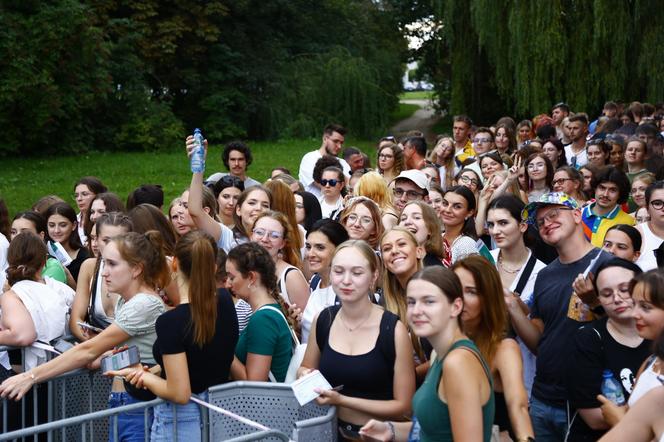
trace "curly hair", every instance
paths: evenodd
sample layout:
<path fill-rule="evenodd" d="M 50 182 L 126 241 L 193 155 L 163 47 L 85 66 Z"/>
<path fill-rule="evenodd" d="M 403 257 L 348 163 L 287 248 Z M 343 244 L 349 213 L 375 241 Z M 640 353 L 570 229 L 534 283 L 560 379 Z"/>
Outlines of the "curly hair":
<path fill-rule="evenodd" d="M 245 158 L 247 170 L 250 164 L 251 165 L 253 159 L 250 148 L 244 143 L 240 141 L 232 141 L 226 144 L 222 152 L 222 161 L 226 168 L 230 171 L 229 161 L 230 153 L 233 151 L 237 151 L 243 154 Z"/>
<path fill-rule="evenodd" d="M 391 143 L 383 146 L 377 150 L 377 165 L 379 164 L 379 157 L 382 151 L 386 149 L 390 149 L 394 157 L 393 173 L 396 177 L 400 173 L 405 169 L 403 153 L 403 149 L 395 143 Z M 377 170 L 382 175 L 385 171 L 382 170 L 377 166 Z"/>
<path fill-rule="evenodd" d="M 341 170 L 343 169 L 341 163 L 337 157 L 330 155 L 325 154 L 321 157 L 315 164 L 313 171 L 313 180 L 319 184 L 322 177 L 323 171 L 329 167 L 335 167 Z"/>

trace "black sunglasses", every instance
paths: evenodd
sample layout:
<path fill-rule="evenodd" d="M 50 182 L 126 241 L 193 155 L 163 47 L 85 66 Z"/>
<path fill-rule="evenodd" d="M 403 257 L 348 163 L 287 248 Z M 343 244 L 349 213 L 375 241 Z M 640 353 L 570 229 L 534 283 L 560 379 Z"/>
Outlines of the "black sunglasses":
<path fill-rule="evenodd" d="M 320 182 L 323 187 L 325 187 L 329 184 L 331 187 L 335 187 L 339 182 L 339 180 L 335 179 L 321 179 L 321 181 Z"/>

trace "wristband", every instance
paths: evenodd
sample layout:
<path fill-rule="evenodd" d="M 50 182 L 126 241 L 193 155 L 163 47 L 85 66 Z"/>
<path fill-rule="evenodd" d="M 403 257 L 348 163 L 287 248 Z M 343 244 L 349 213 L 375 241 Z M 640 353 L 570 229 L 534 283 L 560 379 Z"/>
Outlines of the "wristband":
<path fill-rule="evenodd" d="M 389 427 L 391 434 L 389 441 L 389 442 L 393 442 L 396 440 L 396 436 L 394 424 L 390 421 L 388 421 L 386 422 Z"/>

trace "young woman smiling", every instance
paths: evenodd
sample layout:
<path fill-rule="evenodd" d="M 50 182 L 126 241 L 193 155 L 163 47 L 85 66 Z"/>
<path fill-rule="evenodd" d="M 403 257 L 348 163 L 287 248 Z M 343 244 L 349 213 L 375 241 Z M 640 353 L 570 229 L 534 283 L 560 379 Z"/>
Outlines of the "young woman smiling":
<path fill-rule="evenodd" d="M 340 223 L 346 228 L 350 239 L 364 240 L 376 250 L 378 246 L 378 241 L 384 231 L 381 219 L 381 214 L 379 206 L 368 198 L 361 196 L 356 196 L 347 201 L 346 206 L 340 217 Z"/>
<path fill-rule="evenodd" d="M 490 442 L 494 411 L 494 400 L 490 370 L 474 343 L 463 333 L 460 318 L 464 305 L 462 288 L 458 277 L 450 270 L 436 266 L 427 268 L 415 274 L 409 282 L 407 287 L 408 305 L 408 319 L 414 332 L 431 343 L 437 354 L 424 382 L 413 397 L 413 422 L 385 422 L 370 420 L 360 431 L 361 435 L 378 440 L 404 442 L 408 440 L 436 441 L 468 440 Z"/>
<path fill-rule="evenodd" d="M 383 178 L 388 184 L 401 173 L 404 168 L 403 150 L 396 143 L 392 143 L 384 145 L 378 149 L 377 158 L 377 170 Z"/>
<path fill-rule="evenodd" d="M 203 203 L 203 177 L 204 171 L 197 173 L 193 173 L 189 190 L 182 195 L 182 202 L 187 205 L 186 209 L 197 227 L 212 236 L 217 243 L 218 248 L 222 249 L 227 253 L 235 246 L 249 241 L 249 237 L 254 223 L 260 213 L 271 208 L 271 195 L 268 189 L 261 186 L 253 186 L 245 189 L 239 196 L 233 216 L 235 226 L 232 230 L 216 220 L 216 201 L 211 205 L 215 208 L 205 207 Z M 191 135 L 186 138 L 186 148 L 187 154 L 190 158 L 194 149 L 195 139 Z M 205 156 L 207 153 L 207 140 L 204 140 Z"/>
<path fill-rule="evenodd" d="M 526 173 L 526 180 L 529 186 L 528 193 L 528 201 L 531 202 L 537 201 L 543 194 L 551 191 L 554 170 L 552 165 L 548 158 L 542 153 L 535 153 L 528 158 L 525 162 L 524 165 Z"/>
<path fill-rule="evenodd" d="M 587 144 L 586 148 L 588 163 L 589 164 L 596 167 L 601 168 L 608 164 L 611 150 L 610 146 L 602 140 L 592 140 Z"/>
<path fill-rule="evenodd" d="M 543 154 L 549 159 L 553 166 L 553 168 L 557 170 L 559 168 L 567 165 L 567 161 L 565 153 L 563 144 L 557 139 L 552 139 L 545 142 L 542 149 Z"/>
<path fill-rule="evenodd" d="M 306 248 L 306 258 L 310 271 L 315 274 L 310 282 L 311 293 L 308 302 L 302 314 L 301 325 L 301 342 L 306 343 L 309 337 L 312 323 L 317 314 L 324 309 L 335 304 L 336 295 L 330 283 L 330 268 L 335 248 L 349 238 L 347 230 L 338 222 L 327 219 L 322 219 L 315 223 L 307 233 Z"/>
<path fill-rule="evenodd" d="M 219 218 L 224 225 L 232 230 L 235 225 L 235 221 L 233 215 L 235 212 L 237 202 L 240 195 L 245 189 L 244 182 L 239 178 L 229 174 L 221 177 L 213 186 L 213 191 L 218 203 L 218 214 Z"/>
<path fill-rule="evenodd" d="M 584 325 L 576 333 L 568 370 L 567 383 L 570 399 L 570 405 L 577 411 L 570 423 L 569 434 L 570 440 L 598 440 L 609 427 L 602 417 L 600 405 L 596 398 L 601 392 L 602 374 L 604 370 L 610 370 L 615 380 L 620 380 L 624 397 L 628 399 L 633 390 L 635 376 L 641 365 L 650 353 L 651 343 L 638 335 L 633 314 L 634 304 L 629 291 L 631 280 L 641 273 L 641 269 L 632 262 L 617 257 L 599 266 L 595 273 L 595 279 L 597 295 L 606 317 Z"/>
<path fill-rule="evenodd" d="M 443 265 L 442 261 L 444 257 L 444 250 L 441 233 L 442 227 L 440 222 L 433 208 L 428 204 L 423 201 L 410 201 L 404 208 L 401 214 L 401 219 L 399 225 L 409 230 L 414 235 L 417 240 L 418 245 L 425 248 L 426 254 L 423 259 L 423 266 L 436 265 Z"/>
<path fill-rule="evenodd" d="M 48 208 L 44 216 L 47 222 L 47 241 L 56 242 L 62 246 L 71 259 L 71 262 L 65 266 L 71 274 L 74 280 L 78 281 L 78 276 L 81 264 L 90 256 L 88 250 L 83 245 L 77 232 L 77 220 L 76 215 L 72 207 L 64 203 L 55 203 Z"/>
<path fill-rule="evenodd" d="M 300 269 L 302 265 L 299 255 L 299 250 L 295 247 L 294 233 L 289 222 L 282 213 L 274 211 L 267 211 L 259 215 L 254 224 L 252 231 L 251 240 L 261 245 L 269 254 L 275 263 L 278 280 L 278 285 L 280 294 L 286 302 L 292 306 L 296 306 L 303 310 L 305 309 L 309 298 L 309 287 Z"/>
<path fill-rule="evenodd" d="M 85 231 L 86 237 L 89 237 L 95 223 L 104 213 L 113 212 L 125 212 L 126 209 L 124 204 L 116 194 L 109 192 L 105 192 L 95 196 L 90 205 L 90 209 L 87 213 L 85 221 Z"/>
<path fill-rule="evenodd" d="M 638 209 L 646 207 L 645 192 L 648 186 L 656 181 L 655 175 L 649 172 L 644 172 L 634 177 L 631 184 L 631 190 L 630 194 L 631 198 L 631 205 L 634 209 L 634 212 L 629 214 L 635 217 Z"/>
<path fill-rule="evenodd" d="M 470 256 L 456 262 L 452 268 L 461 282 L 463 293 L 463 309 L 460 317 L 462 322 L 464 331 L 478 347 L 483 358 L 489 365 L 494 383 L 495 405 L 496 412 L 494 422 L 500 429 L 501 433 L 508 434 L 515 440 L 530 440 L 534 434 L 528 410 L 528 398 L 523 379 L 521 354 L 516 340 L 507 336 L 508 315 L 504 299 L 503 287 L 498 273 L 483 256 Z"/>
<path fill-rule="evenodd" d="M 584 182 L 584 178 L 578 170 L 570 166 L 564 166 L 557 169 L 553 177 L 552 184 L 554 192 L 564 192 L 576 200 L 581 207 L 586 203 L 586 197 L 583 192 Z"/>
<path fill-rule="evenodd" d="M 485 181 L 492 177 L 495 172 L 502 170 L 505 168 L 503 164 L 501 156 L 496 152 L 489 152 L 482 155 L 480 159 L 480 166 L 483 177 Z"/>
<path fill-rule="evenodd" d="M 476 207 L 476 200 L 470 189 L 464 186 L 454 186 L 445 193 L 443 197 L 441 213 L 443 223 L 445 230 L 443 237 L 443 242 L 445 249 L 445 256 L 443 264 L 448 267 L 452 265 L 455 261 L 461 259 L 466 256 L 477 253 L 475 234 L 474 216 Z"/>
<path fill-rule="evenodd" d="M 338 406 L 339 440 L 356 440 L 358 430 L 372 418 L 400 420 L 410 413 L 410 401 L 415 390 L 415 379 L 411 345 L 406 328 L 397 316 L 372 303 L 373 287 L 378 277 L 378 260 L 372 248 L 365 241 L 351 240 L 340 245 L 335 252 L 332 263 L 331 282 L 335 292 L 341 301 L 341 305 L 327 308 L 320 313 L 313 323 L 311 336 L 298 376 L 303 376 L 315 369 L 319 370 L 333 386 L 344 385 L 343 391 L 325 390 L 319 392 L 318 403 Z"/>
<path fill-rule="evenodd" d="M 633 277 L 629 289 L 634 306 L 632 313 L 639 336 L 644 339 L 661 342 L 664 330 L 664 274 L 658 270 L 652 270 Z M 628 407 L 632 407 L 640 398 L 653 389 L 662 385 L 659 379 L 664 373 L 664 360 L 660 345 L 660 349 L 655 348 L 656 352 L 643 363 L 637 375 L 637 379 L 628 401 L 628 406 L 619 407 L 601 395 L 597 397 L 602 404 L 602 414 L 606 423 L 613 427 L 624 415 Z"/>
<path fill-rule="evenodd" d="M 526 204 L 513 196 L 504 195 L 493 200 L 489 206 L 487 216 L 487 224 L 489 233 L 496 244 L 497 248 L 491 251 L 504 289 L 517 296 L 511 296 L 506 299 L 509 308 L 521 308 L 525 311 L 531 307 L 533 297 L 534 285 L 538 273 L 546 265 L 536 258 L 533 253 L 526 245 L 526 234 L 528 226 L 521 220 L 521 213 Z M 535 356 L 519 338 L 516 339 L 520 346 L 523 363 L 523 376 L 524 384 L 529 397 L 535 374 Z"/>

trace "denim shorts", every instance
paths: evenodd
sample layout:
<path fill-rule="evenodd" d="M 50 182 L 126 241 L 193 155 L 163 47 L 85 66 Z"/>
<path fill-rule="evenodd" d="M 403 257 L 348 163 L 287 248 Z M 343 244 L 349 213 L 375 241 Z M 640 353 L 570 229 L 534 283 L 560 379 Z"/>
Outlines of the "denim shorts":
<path fill-rule="evenodd" d="M 145 439 L 145 430 L 146 426 L 144 409 L 139 409 L 117 415 L 117 442 L 143 442 Z M 143 402 L 134 398 L 126 392 L 111 392 L 109 398 L 109 408 L 113 408 Z M 111 417 L 109 423 L 109 442 L 115 442 L 113 426 L 115 418 Z M 153 417 L 152 409 L 148 409 L 147 429 L 151 428 Z"/>
<path fill-rule="evenodd" d="M 151 442 L 169 442 L 173 441 L 188 442 L 197 442 L 201 441 L 202 425 L 200 406 L 192 401 L 184 405 L 180 405 L 169 402 L 162 403 L 156 406 L 154 412 L 154 419 L 151 430 Z M 206 391 L 200 394 L 191 394 L 195 397 L 204 401 L 208 401 L 208 395 Z M 176 421 L 174 424 L 174 415 Z"/>

